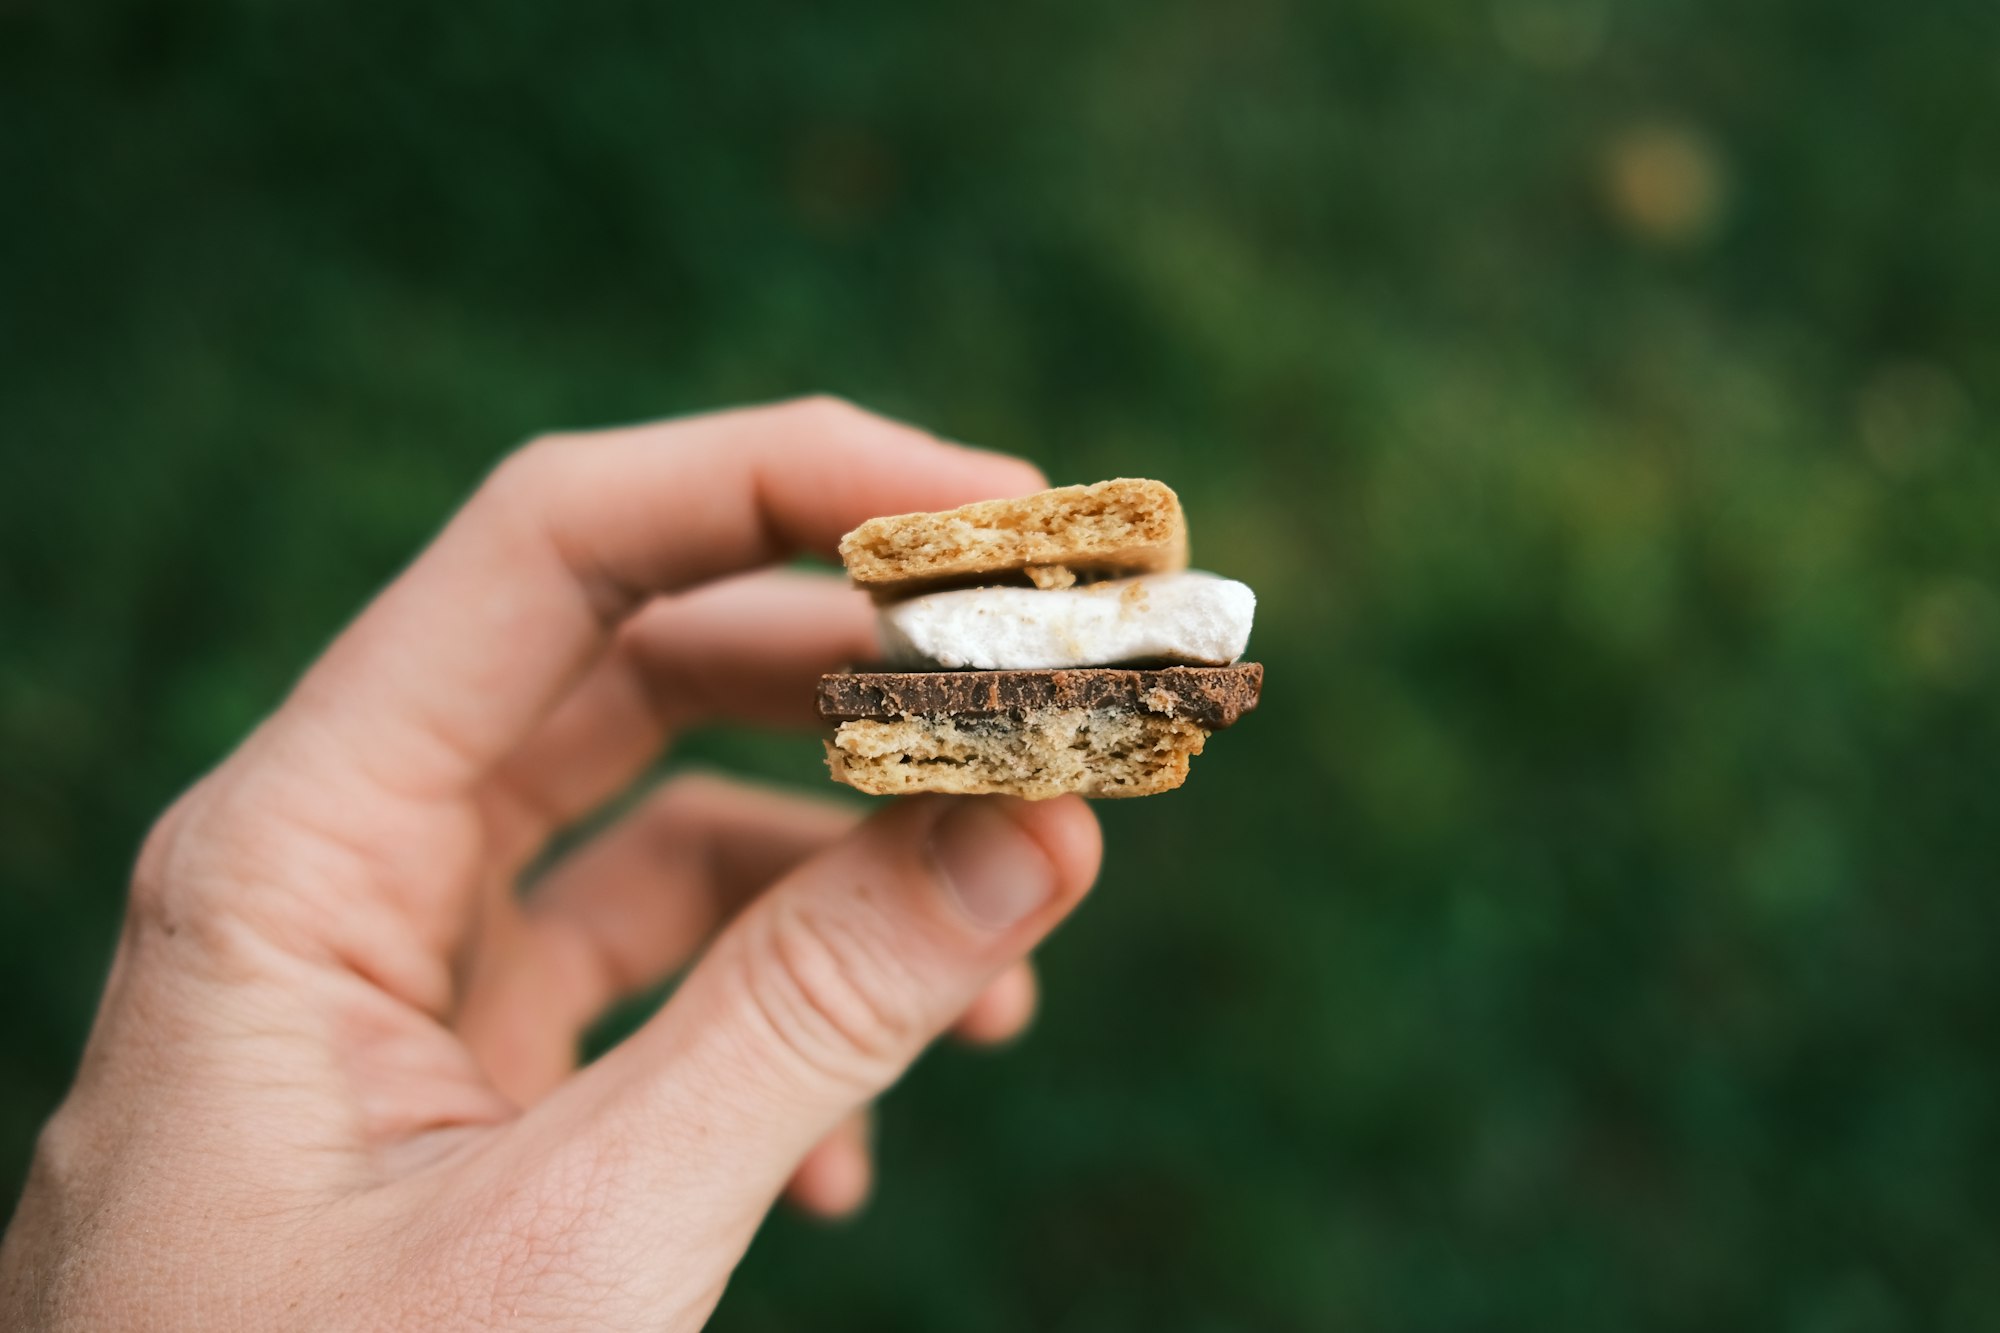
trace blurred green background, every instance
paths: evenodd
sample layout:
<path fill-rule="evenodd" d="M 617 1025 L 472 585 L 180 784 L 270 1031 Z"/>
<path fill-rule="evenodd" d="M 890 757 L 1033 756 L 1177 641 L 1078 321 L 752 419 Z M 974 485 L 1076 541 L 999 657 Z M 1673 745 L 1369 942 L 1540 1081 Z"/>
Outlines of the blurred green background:
<path fill-rule="evenodd" d="M 1102 807 L 1112 851 L 1099 895 L 1046 952 L 1046 1020 L 1005 1058 L 938 1051 L 886 1103 L 880 1198 L 856 1225 L 770 1224 L 721 1307 L 720 1329 L 1976 1329 L 2000 1325 L 2000 834 L 2000 399 L 2000 12 L 1978 3 L 1531 0 L 945 5 L 4 0 L 0 22 L 0 1193 L 13 1197 L 35 1130 L 69 1079 L 110 951 L 128 862 L 149 819 L 268 708 L 342 620 L 417 547 L 502 450 L 531 434 L 823 389 L 1040 462 L 1060 481 L 1158 474 L 1182 490 L 1201 562 L 1257 587 L 1267 702 L 1172 798 Z M 809 739 L 715 734 L 686 753 L 789 780 L 819 780 Z"/>

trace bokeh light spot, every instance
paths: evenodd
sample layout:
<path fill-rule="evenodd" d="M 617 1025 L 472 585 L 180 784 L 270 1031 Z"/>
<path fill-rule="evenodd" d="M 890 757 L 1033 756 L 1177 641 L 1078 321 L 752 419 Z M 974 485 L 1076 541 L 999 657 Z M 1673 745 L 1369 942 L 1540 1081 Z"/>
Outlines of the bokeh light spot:
<path fill-rule="evenodd" d="M 1603 184 L 1607 205 L 1616 221 L 1636 237 L 1652 244 L 1675 246 L 1701 241 L 1712 233 L 1723 213 L 1726 193 L 1725 169 L 1717 150 L 1706 136 L 1685 124 L 1653 123 L 1634 126 L 1614 136 L 1604 152 Z"/>

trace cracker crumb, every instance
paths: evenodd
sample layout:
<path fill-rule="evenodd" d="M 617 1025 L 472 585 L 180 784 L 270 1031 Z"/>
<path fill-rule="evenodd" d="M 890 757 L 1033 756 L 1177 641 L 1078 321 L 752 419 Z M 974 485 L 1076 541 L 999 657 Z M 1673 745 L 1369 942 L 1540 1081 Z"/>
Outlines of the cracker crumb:
<path fill-rule="evenodd" d="M 1043 590 L 1060 590 L 1074 586 L 1077 581 L 1076 573 L 1066 565 L 1055 564 L 1051 565 L 1029 565 L 1023 571 L 1036 588 Z"/>

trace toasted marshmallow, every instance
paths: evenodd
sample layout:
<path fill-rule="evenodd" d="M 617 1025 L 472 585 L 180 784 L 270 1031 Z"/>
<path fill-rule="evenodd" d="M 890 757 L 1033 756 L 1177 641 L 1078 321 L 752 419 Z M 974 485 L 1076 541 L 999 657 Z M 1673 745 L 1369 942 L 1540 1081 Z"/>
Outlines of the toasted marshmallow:
<path fill-rule="evenodd" d="M 1248 643 L 1256 597 L 1247 585 L 1210 574 L 1187 571 L 1145 575 L 1068 588 L 982 587 L 925 594 L 882 608 L 880 618 L 884 651 L 895 664 L 990 670 L 1045 669 L 1159 661 L 1222 666 L 1239 660 Z"/>

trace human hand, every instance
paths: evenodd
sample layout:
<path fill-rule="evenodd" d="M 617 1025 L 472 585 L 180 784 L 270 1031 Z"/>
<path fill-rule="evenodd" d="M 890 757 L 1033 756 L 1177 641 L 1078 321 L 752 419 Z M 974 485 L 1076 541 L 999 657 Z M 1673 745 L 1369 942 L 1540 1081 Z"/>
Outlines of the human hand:
<path fill-rule="evenodd" d="M 670 783 L 518 897 L 515 883 L 549 838 L 635 781 L 674 731 L 705 718 L 810 723 L 815 675 L 873 649 L 869 606 L 835 579 L 772 571 L 713 580 L 832 543 L 863 518 L 1026 492 L 1046 484 L 1025 462 L 947 445 L 835 401 L 809 401 L 534 443 L 505 462 L 418 559 L 338 638 L 275 714 L 163 816 L 140 853 L 116 959 L 74 1089 L 42 1135 L 26 1192 L 0 1253 L 0 1326 L 17 1327 L 697 1327 L 709 1314 L 760 1221 L 786 1186 L 805 1207 L 834 1213 L 859 1203 L 869 1172 L 857 1116 L 946 1028 L 997 1038 L 1025 1023 L 1034 992 L 1024 958 L 1088 889 L 1101 853 L 1094 818 L 1074 796 L 1033 806 L 1000 798 L 918 798 L 858 822 L 834 806 L 701 778 Z M 606 1005 L 681 965 L 715 934 L 667 1006 L 629 1039 L 579 1072 L 576 1040 Z"/>

